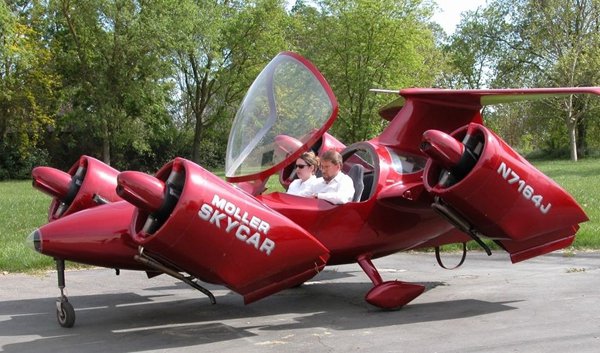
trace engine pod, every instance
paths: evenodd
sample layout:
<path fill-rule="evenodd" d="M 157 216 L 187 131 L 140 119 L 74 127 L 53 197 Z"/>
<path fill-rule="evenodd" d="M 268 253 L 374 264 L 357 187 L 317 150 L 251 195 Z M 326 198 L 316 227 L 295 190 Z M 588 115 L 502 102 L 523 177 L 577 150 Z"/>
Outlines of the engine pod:
<path fill-rule="evenodd" d="M 538 237 L 539 241 L 529 244 L 536 247 L 541 242 L 555 242 L 559 239 L 573 236 L 579 227 L 579 223 L 589 220 L 582 209 L 564 189 L 529 163 L 489 129 L 479 124 L 472 123 L 453 132 L 451 136 L 475 150 L 478 159 L 474 166 L 459 180 L 446 187 L 443 179 L 448 173 L 443 164 L 430 158 L 426 165 L 423 178 L 425 188 L 431 193 L 439 197 L 467 220 L 474 228 L 487 237 L 498 240 L 522 241 Z"/>
<path fill-rule="evenodd" d="M 245 302 L 249 303 L 281 290 L 306 281 L 318 273 L 325 265 L 329 257 L 329 251 L 310 234 L 286 217 L 268 207 L 246 192 L 228 183 L 201 167 L 185 159 L 177 158 L 160 169 L 155 177 L 165 183 L 164 204 L 157 210 L 149 205 L 137 208 L 133 217 L 130 232 L 135 242 L 144 247 L 145 252 L 165 263 L 207 282 L 224 284 L 244 297 Z M 156 197 L 140 197 L 143 185 L 135 186 L 136 180 L 140 183 L 149 183 L 145 178 L 132 174 L 118 178 L 127 179 L 128 194 L 136 194 L 135 202 L 139 204 Z"/>
<path fill-rule="evenodd" d="M 51 167 L 36 167 L 32 172 L 33 186 L 52 197 L 48 212 L 48 220 L 52 221 L 85 209 L 96 206 L 104 202 L 121 201 L 120 197 L 116 194 L 117 178 L 119 171 L 92 157 L 84 155 L 65 173 Z M 97 198 L 104 200 L 100 203 Z"/>

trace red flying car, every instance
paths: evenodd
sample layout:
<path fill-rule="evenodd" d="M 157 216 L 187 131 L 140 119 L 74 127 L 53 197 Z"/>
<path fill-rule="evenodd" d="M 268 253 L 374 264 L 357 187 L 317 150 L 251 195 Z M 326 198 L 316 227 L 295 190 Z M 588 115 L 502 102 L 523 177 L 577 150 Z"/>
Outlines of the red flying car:
<path fill-rule="evenodd" d="M 53 196 L 48 223 L 33 232 L 28 238 L 36 250 L 57 260 L 61 294 L 56 307 L 60 325 L 72 327 L 76 316 L 64 293 L 64 260 L 114 268 L 146 271 L 150 277 L 166 272 L 208 295 L 214 304 L 215 298 L 200 282 L 221 284 L 242 295 L 246 304 L 309 280 L 328 265 L 357 262 L 374 284 L 365 299 L 374 306 L 389 309 L 402 307 L 424 291 L 423 285 L 397 281 L 383 281 L 371 260 L 397 252 L 475 240 L 490 254 L 482 238 L 491 239 L 509 253 L 513 263 L 569 246 L 586 215 L 569 194 L 525 160 L 483 124 L 480 112 L 484 105 L 566 94 L 600 94 L 600 88 L 476 90 L 400 89 L 398 99 L 380 110 L 381 116 L 390 122 L 382 134 L 372 139 L 346 146 L 327 133 L 337 116 L 338 104 L 327 82 L 312 64 L 295 53 L 285 52 L 275 57 L 263 70 L 248 91 L 238 111 L 230 133 L 226 157 L 226 181 L 186 159 L 177 158 L 161 168 L 154 176 L 132 171 L 119 172 L 85 155 L 68 173 L 41 166 L 33 170 L 34 186 Z M 304 152 L 311 149 L 318 154 L 331 148 L 339 150 L 344 160 L 343 171 L 352 177 L 356 191 L 353 201 L 338 206 L 323 200 L 265 191 L 266 180 L 275 173 L 286 188 L 294 177 L 294 162 Z"/>

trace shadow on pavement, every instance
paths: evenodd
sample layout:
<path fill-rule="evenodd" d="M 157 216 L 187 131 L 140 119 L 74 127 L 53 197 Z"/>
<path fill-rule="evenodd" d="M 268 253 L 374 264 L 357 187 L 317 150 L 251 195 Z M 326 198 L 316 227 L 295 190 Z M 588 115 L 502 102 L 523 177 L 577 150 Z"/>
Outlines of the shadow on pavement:
<path fill-rule="evenodd" d="M 50 346 L 56 351 L 123 352 L 164 349 L 198 345 L 255 336 L 257 331 L 278 331 L 320 327 L 338 330 L 352 330 L 471 317 L 515 309 L 507 302 L 490 302 L 475 300 L 453 300 L 441 302 L 411 304 L 398 311 L 382 311 L 364 302 L 364 295 L 371 287 L 370 283 L 312 283 L 288 290 L 246 306 L 239 295 L 231 293 L 217 296 L 217 305 L 211 305 L 208 299 L 193 292 L 164 294 L 160 290 L 186 289 L 185 284 L 155 288 L 156 294 L 143 295 L 131 293 L 74 296 L 68 297 L 76 310 L 77 320 L 74 328 L 65 329 L 58 326 L 55 316 L 55 298 L 46 298 L 26 300 L 0 301 L 0 318 L 4 317 L 5 321 L 0 321 L 0 331 L 3 335 L 23 338 L 23 342 L 6 344 L 2 347 L 5 352 L 39 352 Z M 424 283 L 428 290 L 444 283 L 438 282 Z"/>

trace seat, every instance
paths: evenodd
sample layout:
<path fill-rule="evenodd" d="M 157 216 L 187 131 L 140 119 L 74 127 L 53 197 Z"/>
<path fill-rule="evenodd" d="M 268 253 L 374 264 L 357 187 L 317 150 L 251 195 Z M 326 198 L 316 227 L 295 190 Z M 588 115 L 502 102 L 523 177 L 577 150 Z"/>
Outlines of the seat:
<path fill-rule="evenodd" d="M 364 167 L 359 164 L 354 164 L 350 169 L 347 174 L 353 181 L 355 192 L 352 201 L 355 202 L 361 201 L 360 199 L 364 189 L 364 183 L 363 179 L 364 171 Z"/>

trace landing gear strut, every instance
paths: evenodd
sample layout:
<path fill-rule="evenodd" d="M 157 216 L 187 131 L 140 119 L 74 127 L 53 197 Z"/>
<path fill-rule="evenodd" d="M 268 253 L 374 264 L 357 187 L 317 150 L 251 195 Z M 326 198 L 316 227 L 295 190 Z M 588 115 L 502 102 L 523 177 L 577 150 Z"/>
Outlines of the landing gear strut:
<path fill-rule="evenodd" d="M 144 252 L 144 248 L 140 246 L 138 249 L 139 254 L 134 256 L 134 259 L 145 265 L 154 269 L 159 272 L 167 274 L 175 278 L 180 280 L 201 292 L 207 296 L 212 304 L 216 304 L 216 300 L 213 294 L 207 289 L 198 284 L 194 278 L 190 276 L 185 276 L 180 273 L 179 272 L 164 265 Z"/>
<path fill-rule="evenodd" d="M 63 259 L 55 259 L 56 263 L 58 280 L 58 286 L 60 290 L 60 296 L 57 300 L 56 305 L 56 310 L 57 320 L 60 326 L 67 328 L 73 327 L 76 318 L 74 308 L 68 300 L 64 293 L 65 283 L 65 263 Z"/>
<path fill-rule="evenodd" d="M 421 285 L 406 282 L 396 281 L 383 281 L 379 273 L 371 261 L 371 255 L 361 255 L 358 259 L 358 263 L 373 283 L 374 287 L 366 294 L 365 299 L 368 303 L 383 309 L 398 309 L 405 305 L 424 292 L 425 287 Z"/>

